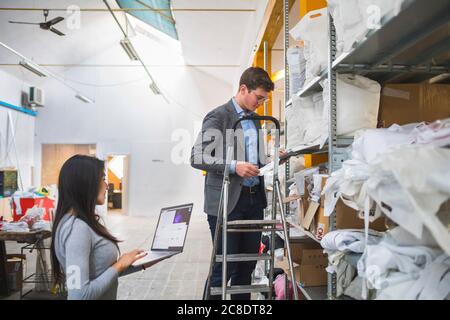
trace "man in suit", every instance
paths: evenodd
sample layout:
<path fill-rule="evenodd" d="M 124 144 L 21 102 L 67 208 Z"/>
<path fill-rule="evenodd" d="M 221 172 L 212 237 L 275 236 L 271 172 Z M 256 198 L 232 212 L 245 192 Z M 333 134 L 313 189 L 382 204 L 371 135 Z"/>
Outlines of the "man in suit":
<path fill-rule="evenodd" d="M 191 153 L 191 164 L 194 168 L 206 171 L 205 186 L 204 190 L 205 196 L 204 211 L 206 212 L 212 239 L 214 238 L 225 167 L 228 165 L 230 170 L 230 179 L 228 203 L 228 221 L 239 220 L 263 220 L 263 211 L 267 204 L 263 177 L 258 176 L 260 167 L 265 164 L 263 137 L 260 134 L 261 125 L 259 121 L 244 120 L 238 125 L 235 136 L 237 141 L 234 145 L 233 156 L 230 163 L 226 163 L 226 149 L 229 139 L 233 137 L 232 127 L 238 119 L 244 116 L 255 114 L 256 109 L 267 100 L 270 92 L 274 90 L 274 85 L 266 71 L 260 68 L 250 67 L 242 74 L 237 95 L 225 104 L 216 108 L 207 114 L 203 120 L 202 129 Z M 253 232 L 242 232 L 240 233 L 228 233 L 228 254 L 249 253 L 259 253 L 261 233 Z M 227 264 L 227 278 L 231 280 L 231 285 L 251 285 L 251 275 L 256 265 L 256 261 L 249 262 L 232 262 Z M 211 287 L 222 287 L 222 262 L 214 264 L 211 280 Z M 232 299 L 250 299 L 250 293 L 232 295 Z M 222 235 L 219 233 L 218 254 L 222 254 Z M 221 296 L 211 296 L 212 299 L 217 299 Z"/>

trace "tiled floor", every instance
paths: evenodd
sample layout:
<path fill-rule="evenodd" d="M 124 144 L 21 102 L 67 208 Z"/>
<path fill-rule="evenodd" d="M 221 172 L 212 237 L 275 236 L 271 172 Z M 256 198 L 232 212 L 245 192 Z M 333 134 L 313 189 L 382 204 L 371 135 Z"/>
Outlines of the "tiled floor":
<path fill-rule="evenodd" d="M 209 267 L 210 255 L 212 246 L 206 215 L 202 213 L 195 212 L 192 216 L 186 241 L 185 248 L 183 253 L 161 262 L 146 270 L 138 272 L 119 278 L 118 299 L 134 300 L 139 299 L 148 299 L 152 300 L 159 299 L 201 299 L 205 281 Z M 150 249 L 158 217 L 145 218 L 141 217 L 129 217 L 121 214 L 113 213 L 105 217 L 105 222 L 109 230 L 120 239 L 125 240 L 119 245 L 123 253 L 136 248 Z M 27 254 L 27 274 L 34 272 L 35 254 Z M 14 242 L 6 242 L 7 253 L 19 252 L 22 245 Z M 6 299 L 16 299 L 20 296 L 16 293 Z"/>
<path fill-rule="evenodd" d="M 163 261 L 146 270 L 123 277 L 119 279 L 118 299 L 201 299 L 204 285 L 208 270 L 212 245 L 206 217 L 203 213 L 194 213 L 191 220 L 184 250 L 182 254 Z M 123 252 L 137 248 L 150 248 L 157 219 L 125 217 L 121 215 L 108 215 L 107 225 L 120 239 L 126 239 L 120 246 Z"/>

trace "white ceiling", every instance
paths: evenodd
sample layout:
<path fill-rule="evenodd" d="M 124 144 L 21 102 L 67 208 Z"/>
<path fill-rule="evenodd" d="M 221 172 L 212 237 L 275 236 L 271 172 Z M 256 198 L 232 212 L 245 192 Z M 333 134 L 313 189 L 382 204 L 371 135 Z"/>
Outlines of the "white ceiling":
<path fill-rule="evenodd" d="M 199 69 L 215 77 L 227 82 L 235 81 L 241 70 L 246 67 L 261 20 L 268 0 L 173 0 L 172 4 L 173 8 L 204 9 L 249 9 L 257 11 L 245 12 L 207 12 L 175 11 L 174 16 L 185 63 L 192 65 L 199 65 Z M 39 22 L 44 20 L 43 13 L 39 11 L 0 11 L 0 41 L 40 64 L 78 64 L 92 56 L 112 47 L 122 50 L 119 45 L 122 34 L 109 12 L 81 12 L 81 28 L 77 29 L 70 28 L 70 16 L 64 11 L 50 11 L 49 19 L 59 16 L 67 18 L 55 26 L 67 36 L 61 37 L 49 31 L 40 30 L 39 26 L 10 24 L 8 20 Z M 102 0 L 1 0 L 0 8 L 59 8 L 64 9 L 72 5 L 82 8 L 106 8 Z M 20 59 L 0 46 L 0 64 L 17 64 Z M 22 78 L 25 74 L 20 67 L 0 67 Z M 128 56 L 122 54 L 123 60 L 105 61 L 105 64 L 129 64 Z M 33 80 L 35 76 L 26 72 L 28 80 Z M 107 0 L 112 7 L 117 7 L 115 1 Z M 139 52 L 145 58 L 146 52 Z M 49 68 L 53 71 L 58 69 Z"/>

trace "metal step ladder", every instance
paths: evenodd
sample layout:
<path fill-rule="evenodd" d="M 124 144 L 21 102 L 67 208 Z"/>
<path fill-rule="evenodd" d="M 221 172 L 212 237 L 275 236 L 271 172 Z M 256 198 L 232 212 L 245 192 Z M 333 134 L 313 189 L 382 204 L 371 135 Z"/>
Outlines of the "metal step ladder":
<path fill-rule="evenodd" d="M 267 116 L 252 116 L 239 119 L 233 126 L 233 131 L 235 131 L 237 126 L 241 121 L 250 120 L 259 120 L 270 121 L 274 123 L 276 127 L 275 135 L 273 179 L 272 208 L 271 220 L 244 220 L 228 221 L 227 214 L 222 214 L 228 212 L 228 192 L 230 183 L 229 172 L 229 166 L 227 165 L 225 170 L 219 206 L 218 215 L 211 256 L 211 260 L 204 298 L 209 299 L 211 295 L 222 295 L 222 300 L 226 300 L 228 294 L 257 293 L 268 293 L 268 299 L 271 301 L 273 294 L 274 257 L 272 249 L 269 254 L 228 254 L 226 249 L 228 234 L 234 232 L 270 232 L 271 236 L 271 245 L 275 244 L 275 232 L 283 232 L 288 258 L 290 276 L 294 284 L 296 283 L 288 234 L 288 227 L 281 194 L 280 184 L 278 176 L 280 137 L 280 125 L 277 119 Z M 267 261 L 269 265 L 268 284 L 258 284 L 235 286 L 228 286 L 227 281 L 227 262 L 260 261 Z M 211 287 L 210 280 L 213 270 L 214 264 L 218 262 L 222 263 L 222 287 Z M 231 163 L 231 158 L 234 147 L 234 139 L 230 139 L 231 141 L 227 148 L 226 164 Z M 222 230 L 222 255 L 217 254 L 219 235 Z M 298 297 L 297 285 L 293 285 L 295 301 Z M 277 208 L 280 209 L 281 220 L 276 220 L 277 212 Z"/>

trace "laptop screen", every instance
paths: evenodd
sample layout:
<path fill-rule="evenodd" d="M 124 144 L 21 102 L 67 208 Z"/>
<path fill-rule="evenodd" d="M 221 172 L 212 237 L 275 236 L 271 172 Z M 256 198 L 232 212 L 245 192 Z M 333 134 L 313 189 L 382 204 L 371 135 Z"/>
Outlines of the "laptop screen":
<path fill-rule="evenodd" d="M 152 245 L 152 250 L 179 251 L 183 250 L 188 228 L 193 206 L 193 203 L 183 205 L 165 208 L 161 209 L 161 210 L 157 226 L 155 232 Z"/>

